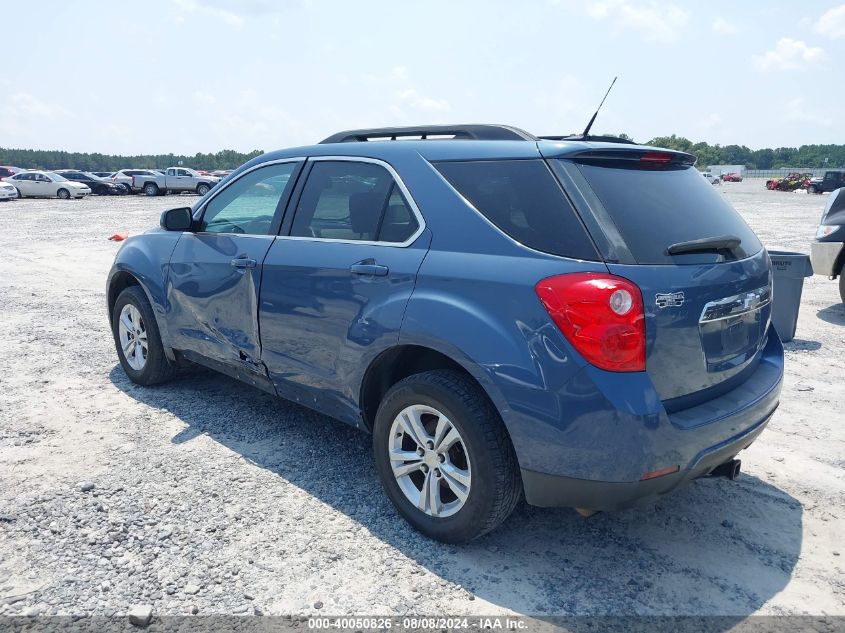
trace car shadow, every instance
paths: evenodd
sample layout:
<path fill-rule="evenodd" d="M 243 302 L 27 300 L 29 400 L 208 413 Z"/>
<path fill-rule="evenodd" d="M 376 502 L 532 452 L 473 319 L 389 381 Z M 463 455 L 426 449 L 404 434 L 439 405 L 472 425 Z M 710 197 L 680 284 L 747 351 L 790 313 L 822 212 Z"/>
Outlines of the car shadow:
<path fill-rule="evenodd" d="M 837 325 L 845 325 L 845 303 L 839 303 L 820 310 L 817 313 L 817 317 L 829 323 Z"/>
<path fill-rule="evenodd" d="M 652 505 L 642 508 L 582 518 L 570 509 L 539 509 L 522 504 L 498 530 L 461 547 L 436 543 L 413 531 L 397 514 L 379 488 L 368 434 L 220 375 L 202 370 L 178 376 L 173 382 L 153 388 L 134 386 L 117 365 L 109 376 L 116 387 L 138 402 L 173 413 L 187 426 L 171 439 L 177 445 L 203 434 L 333 507 L 364 526 L 370 533 L 446 581 L 461 586 L 476 597 L 509 610 L 554 622 L 556 616 L 683 615 L 729 615 L 724 630 L 753 613 L 786 587 L 797 561 L 802 544 L 802 508 L 796 498 L 754 476 L 742 473 L 734 483 L 724 479 L 699 480 Z M 577 619 L 566 623 L 568 628 L 588 630 L 588 622 Z M 478 601 L 479 613 L 490 612 Z"/>

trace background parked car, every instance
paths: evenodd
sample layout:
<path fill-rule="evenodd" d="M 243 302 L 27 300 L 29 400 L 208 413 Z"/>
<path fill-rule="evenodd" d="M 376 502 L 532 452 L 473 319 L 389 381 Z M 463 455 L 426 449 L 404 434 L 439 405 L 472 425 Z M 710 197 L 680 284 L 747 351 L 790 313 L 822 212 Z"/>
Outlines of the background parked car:
<path fill-rule="evenodd" d="M 834 279 L 839 276 L 839 289 L 842 302 L 845 303 L 845 188 L 840 188 L 832 193 L 823 212 L 817 231 L 815 240 L 811 245 L 811 261 L 814 274 L 821 275 Z"/>
<path fill-rule="evenodd" d="M 0 179 L 12 176 L 16 173 L 23 171 L 21 168 L 10 166 L 0 166 Z"/>
<path fill-rule="evenodd" d="M 721 179 L 726 182 L 741 182 L 743 179 L 739 173 L 735 172 L 731 172 L 726 174 L 721 174 Z"/>
<path fill-rule="evenodd" d="M 711 172 L 707 171 L 702 172 L 702 176 L 706 179 L 712 184 L 721 184 L 721 180 L 718 176 L 714 176 Z"/>
<path fill-rule="evenodd" d="M 143 191 L 147 196 L 164 195 L 171 192 L 176 193 L 190 191 L 195 192 L 201 196 L 205 195 L 220 179 L 214 176 L 205 176 L 194 170 L 182 167 L 169 167 L 163 175 L 141 175 L 133 176 L 131 187 L 133 191 Z"/>
<path fill-rule="evenodd" d="M 0 182 L 0 201 L 7 201 L 18 198 L 17 189 L 12 185 L 8 183 L 4 182 Z"/>
<path fill-rule="evenodd" d="M 132 192 L 132 178 L 135 176 L 152 176 L 157 174 L 161 174 L 161 172 L 156 170 L 136 169 L 124 169 L 113 173 L 110 179 L 114 182 L 122 185 L 126 188 L 127 192 Z"/>
<path fill-rule="evenodd" d="M 831 192 L 837 189 L 845 186 L 845 171 L 841 170 L 826 171 L 823 177 L 817 177 L 811 178 L 807 186 L 808 193 L 819 194 L 826 192 Z"/>
<path fill-rule="evenodd" d="M 97 176 L 91 173 L 72 170 L 59 170 L 54 172 L 72 181 L 81 183 L 87 185 L 91 190 L 93 194 L 100 195 L 123 195 L 128 192 L 124 186 Z"/>
<path fill-rule="evenodd" d="M 62 199 L 81 198 L 91 193 L 91 189 L 86 185 L 68 180 L 62 176 L 53 172 L 41 171 L 25 171 L 2 180 L 15 186 L 19 197 L 57 197 Z"/>

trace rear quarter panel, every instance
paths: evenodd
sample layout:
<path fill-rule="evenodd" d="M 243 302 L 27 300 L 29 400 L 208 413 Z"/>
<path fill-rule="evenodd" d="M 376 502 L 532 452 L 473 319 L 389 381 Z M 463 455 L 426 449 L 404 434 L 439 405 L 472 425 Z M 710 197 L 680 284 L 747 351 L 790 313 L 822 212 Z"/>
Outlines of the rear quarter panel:
<path fill-rule="evenodd" d="M 420 345 L 437 350 L 459 363 L 480 383 L 499 411 L 508 429 L 522 465 L 532 463 L 538 439 L 545 427 L 559 428 L 565 416 L 559 395 L 586 364 L 554 324 L 534 291 L 535 283 L 551 275 L 585 271 L 607 272 L 603 264 L 550 257 L 541 254 L 500 256 L 438 251 L 433 248 L 422 265 L 415 290 L 408 305 L 400 336 L 400 344 Z"/>

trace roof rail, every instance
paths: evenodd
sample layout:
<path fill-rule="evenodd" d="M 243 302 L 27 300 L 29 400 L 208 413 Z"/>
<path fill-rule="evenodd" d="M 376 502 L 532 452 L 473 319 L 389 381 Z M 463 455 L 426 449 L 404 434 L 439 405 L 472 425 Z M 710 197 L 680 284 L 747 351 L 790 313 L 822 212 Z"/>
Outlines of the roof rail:
<path fill-rule="evenodd" d="M 350 142 L 364 142 L 372 140 L 396 140 L 402 137 L 419 137 L 426 141 L 429 136 L 450 137 L 460 140 L 518 140 L 537 141 L 536 137 L 528 132 L 512 126 L 488 124 L 469 124 L 467 125 L 439 125 L 365 129 L 344 131 L 334 134 L 320 142 L 320 144 Z"/>
<path fill-rule="evenodd" d="M 602 135 L 593 135 L 574 134 L 570 135 L 547 135 L 536 137 L 541 140 L 565 140 L 574 141 L 597 142 L 604 142 L 628 144 L 637 144 L 635 141 L 614 136 Z"/>

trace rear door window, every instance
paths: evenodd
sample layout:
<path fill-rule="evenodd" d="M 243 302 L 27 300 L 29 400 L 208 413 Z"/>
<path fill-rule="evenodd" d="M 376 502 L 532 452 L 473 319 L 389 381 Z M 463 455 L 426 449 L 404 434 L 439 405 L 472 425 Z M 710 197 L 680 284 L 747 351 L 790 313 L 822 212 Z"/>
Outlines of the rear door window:
<path fill-rule="evenodd" d="M 544 161 L 531 159 L 525 160 L 453 161 L 435 163 L 435 167 L 468 202 L 498 228 L 516 241 L 530 248 L 555 255 L 578 259 L 599 260 L 597 252 L 577 214 Z"/>
<path fill-rule="evenodd" d="M 374 163 L 351 161 L 316 161 L 312 168 L 298 203 L 291 230 L 291 236 L 325 239 L 401 243 L 411 238 L 419 228 L 419 224 L 392 175 L 383 167 Z"/>
<path fill-rule="evenodd" d="M 641 264 L 688 264 L 718 261 L 719 255 L 712 253 L 691 253 L 671 256 L 665 251 L 671 245 L 689 241 L 730 235 L 741 239 L 738 257 L 752 256 L 762 249 L 761 243 L 736 210 L 725 201 L 720 193 L 701 177 L 694 167 L 662 169 L 620 168 L 576 162 L 575 166 L 601 203 L 637 262 Z M 572 162 L 564 168 L 571 173 Z M 565 165 L 568 161 L 560 160 Z"/>

